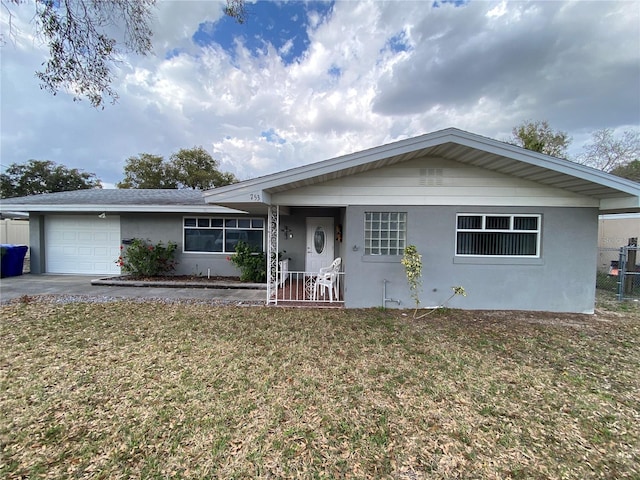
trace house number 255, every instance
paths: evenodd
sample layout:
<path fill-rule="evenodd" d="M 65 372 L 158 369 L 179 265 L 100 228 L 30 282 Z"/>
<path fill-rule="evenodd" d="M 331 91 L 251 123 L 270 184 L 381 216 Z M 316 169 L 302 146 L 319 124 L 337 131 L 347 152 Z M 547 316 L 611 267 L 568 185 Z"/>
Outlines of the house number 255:
<path fill-rule="evenodd" d="M 259 202 L 261 201 L 261 195 L 258 193 L 252 193 L 249 195 L 250 201 Z"/>

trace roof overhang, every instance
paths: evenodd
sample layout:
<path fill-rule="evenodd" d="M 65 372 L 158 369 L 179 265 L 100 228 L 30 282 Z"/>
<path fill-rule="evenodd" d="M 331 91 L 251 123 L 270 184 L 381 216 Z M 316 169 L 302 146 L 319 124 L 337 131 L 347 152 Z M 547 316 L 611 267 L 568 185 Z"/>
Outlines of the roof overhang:
<path fill-rule="evenodd" d="M 640 197 L 633 197 L 618 198 L 605 198 L 600 201 L 600 210 L 601 214 L 637 213 L 640 213 Z"/>
<path fill-rule="evenodd" d="M 164 214 L 169 213 L 202 214 L 233 214 L 242 213 L 222 206 L 209 204 L 204 201 L 203 192 L 189 189 L 80 189 L 80 190 L 46 193 L 5 199 L 0 202 L 0 212 L 12 211 L 71 214 L 82 213 L 152 213 Z"/>
<path fill-rule="evenodd" d="M 9 210 L 5 210 L 7 211 L 0 210 L 0 219 L 28 219 L 28 215 L 29 216 L 27 212 L 17 211 L 13 209 Z"/>
<path fill-rule="evenodd" d="M 269 206 L 272 194 L 296 188 L 312 185 L 422 157 L 438 157 L 482 168 L 565 190 L 600 200 L 600 213 L 629 212 L 640 212 L 640 184 L 573 162 L 545 155 L 502 142 L 452 128 L 300 167 L 204 192 L 206 202 L 244 210 Z"/>

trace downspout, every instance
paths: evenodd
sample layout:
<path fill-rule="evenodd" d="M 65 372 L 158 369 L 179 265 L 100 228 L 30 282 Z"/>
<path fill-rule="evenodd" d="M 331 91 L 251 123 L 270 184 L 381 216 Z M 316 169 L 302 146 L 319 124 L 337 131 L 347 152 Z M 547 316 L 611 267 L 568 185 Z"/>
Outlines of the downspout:
<path fill-rule="evenodd" d="M 384 279 L 383 280 L 383 293 L 382 297 L 383 303 L 382 307 L 386 309 L 386 303 L 389 302 L 394 302 L 398 304 L 399 305 L 401 304 L 400 300 L 395 299 L 391 298 L 387 298 L 386 287 L 388 280 Z"/>

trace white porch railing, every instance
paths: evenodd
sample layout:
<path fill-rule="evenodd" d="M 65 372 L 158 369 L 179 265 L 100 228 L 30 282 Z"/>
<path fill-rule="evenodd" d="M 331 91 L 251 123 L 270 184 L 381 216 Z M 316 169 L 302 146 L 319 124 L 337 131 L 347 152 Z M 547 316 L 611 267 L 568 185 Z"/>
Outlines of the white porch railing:
<path fill-rule="evenodd" d="M 344 276 L 344 272 L 340 272 L 335 275 L 335 280 L 332 287 L 318 283 L 318 272 L 307 272 L 283 270 L 278 273 L 278 279 L 277 286 L 272 293 L 271 303 L 302 303 L 325 304 L 339 304 L 344 301 L 343 290 Z"/>

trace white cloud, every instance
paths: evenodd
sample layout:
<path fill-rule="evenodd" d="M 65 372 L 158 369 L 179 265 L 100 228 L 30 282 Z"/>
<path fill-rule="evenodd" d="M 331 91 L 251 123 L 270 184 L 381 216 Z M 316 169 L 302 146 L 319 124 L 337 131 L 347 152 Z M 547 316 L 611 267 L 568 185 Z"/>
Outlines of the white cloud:
<path fill-rule="evenodd" d="M 190 52 L 198 52 L 191 40 L 191 38 L 201 23 L 214 22 L 223 16 L 223 7 L 227 3 L 223 1 L 178 0 L 161 0 L 158 5 L 155 16 L 153 44 L 156 55 L 163 58 L 166 52 L 173 49 L 185 49 Z"/>
<path fill-rule="evenodd" d="M 236 57 L 232 59 L 218 45 L 196 46 L 191 39 L 201 22 L 218 20 L 222 3 L 165 1 L 158 4 L 153 56 L 126 58 L 114 86 L 120 95 L 119 104 L 94 111 L 86 101 L 74 103 L 65 93 L 54 97 L 40 90 L 33 74 L 47 53 L 29 37 L 28 15 L 22 14 L 17 46 L 7 45 L 2 50 L 2 165 L 34 159 L 48 159 L 92 172 L 109 185 L 121 180 L 125 158 L 145 152 L 167 156 L 181 148 L 202 145 L 221 161 L 222 167 L 245 179 L 451 126 L 498 138 L 506 138 L 515 124 L 528 119 L 548 119 L 553 127 L 570 132 L 578 146 L 596 128 L 637 128 L 640 124 L 640 57 L 637 46 L 640 33 L 640 13 L 631 2 L 473 2 L 458 8 L 446 3 L 432 9 L 429 2 L 336 2 L 331 15 L 323 21 L 312 11 L 308 22 L 310 45 L 302 60 L 286 66 L 273 46 L 256 58 L 238 40 Z M 388 41 L 401 35 L 409 50 L 393 53 Z M 262 132 L 272 132 L 285 142 L 269 141 Z"/>

